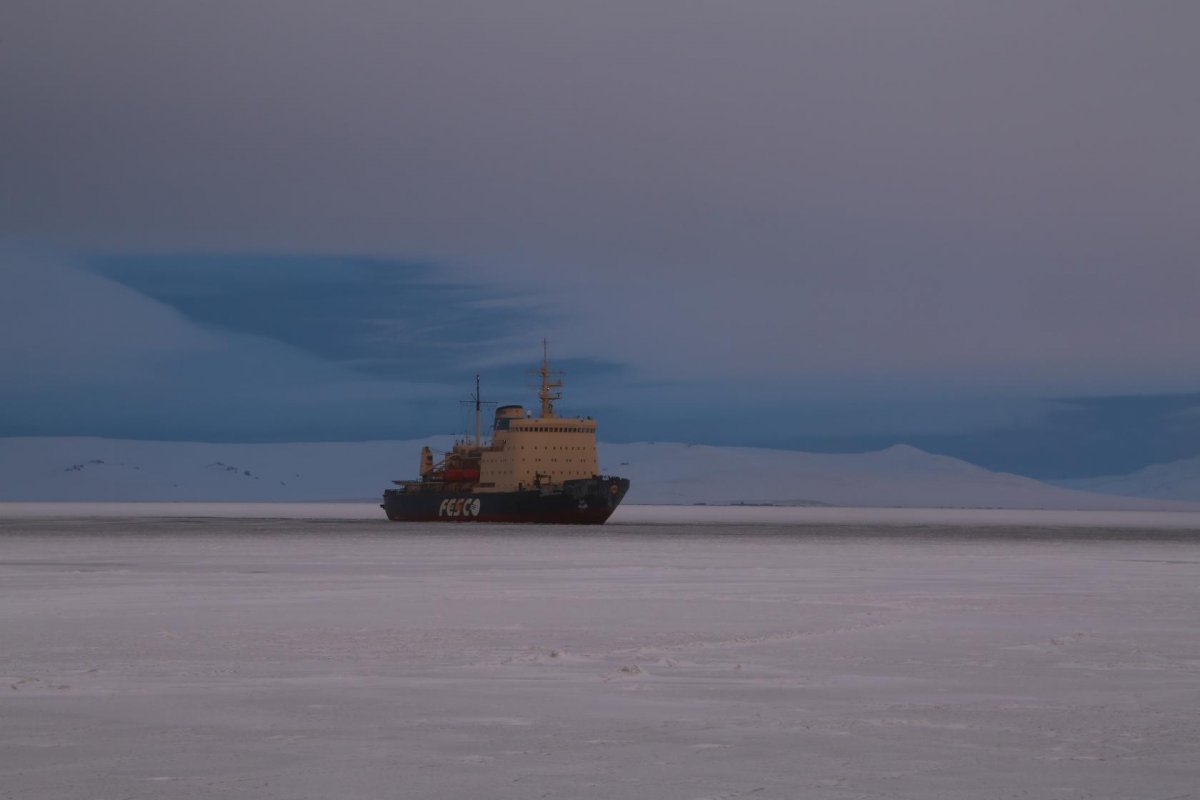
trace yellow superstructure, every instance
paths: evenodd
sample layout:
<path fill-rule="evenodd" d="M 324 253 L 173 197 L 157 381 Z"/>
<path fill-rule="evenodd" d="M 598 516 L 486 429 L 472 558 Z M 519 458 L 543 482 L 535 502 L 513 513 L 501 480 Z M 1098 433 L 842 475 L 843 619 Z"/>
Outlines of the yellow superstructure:
<path fill-rule="evenodd" d="M 423 479 L 433 478 L 461 484 L 463 490 L 479 493 L 505 492 L 556 485 L 568 480 L 591 478 L 600 475 L 596 445 L 596 422 L 590 418 L 570 418 L 556 416 L 553 401 L 560 399 L 562 382 L 552 378 L 548 363 L 548 355 L 544 349 L 542 364 L 538 372 L 542 381 L 539 392 L 540 412 L 536 417 L 519 405 L 500 406 L 496 411 L 491 442 L 485 446 L 479 438 L 478 427 L 479 402 L 476 394 L 477 431 L 475 441 L 457 442 L 441 464 L 435 467 L 430 454 L 422 452 L 421 473 Z"/>
<path fill-rule="evenodd" d="M 599 474 L 594 421 L 586 418 L 561 418 L 554 416 L 527 417 L 522 406 L 506 406 L 497 410 L 491 446 L 482 448 L 478 492 L 508 491 L 540 485 L 559 484 L 566 480 L 592 477 Z"/>

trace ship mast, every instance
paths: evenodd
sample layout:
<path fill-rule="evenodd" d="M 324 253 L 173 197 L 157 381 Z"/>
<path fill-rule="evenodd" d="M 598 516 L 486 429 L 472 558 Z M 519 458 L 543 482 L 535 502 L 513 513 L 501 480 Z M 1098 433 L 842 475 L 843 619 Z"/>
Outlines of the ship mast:
<path fill-rule="evenodd" d="M 475 444 L 476 448 L 481 447 L 481 406 L 480 383 L 480 376 L 476 373 L 475 380 L 476 384 L 474 397 L 475 405 Z"/>
<path fill-rule="evenodd" d="M 496 404 L 492 401 L 482 401 L 480 389 L 480 376 L 476 373 L 475 380 L 475 391 L 473 396 L 469 400 L 461 401 L 464 404 L 473 403 L 474 407 L 475 423 L 475 431 L 474 444 L 476 449 L 482 448 L 481 427 L 481 408 L 483 404 L 492 405 Z"/>
<path fill-rule="evenodd" d="M 541 402 L 541 409 L 540 416 L 545 419 L 554 417 L 553 401 L 561 399 L 562 393 L 554 391 L 564 386 L 561 378 L 551 381 L 551 374 L 559 375 L 562 373 L 551 373 L 548 364 L 548 341 L 543 339 L 543 358 L 539 372 L 541 379 L 541 385 L 538 395 Z"/>

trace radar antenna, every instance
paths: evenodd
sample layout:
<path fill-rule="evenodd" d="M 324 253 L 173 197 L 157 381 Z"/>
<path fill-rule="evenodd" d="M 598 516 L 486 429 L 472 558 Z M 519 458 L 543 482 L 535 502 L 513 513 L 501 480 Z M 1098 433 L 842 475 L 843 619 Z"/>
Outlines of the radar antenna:
<path fill-rule="evenodd" d="M 541 411 L 540 416 L 545 419 L 554 417 L 553 401 L 561 399 L 562 395 L 561 391 L 556 391 L 563 387 L 562 372 L 551 372 L 548 363 L 548 341 L 543 339 L 543 359 L 538 373 L 541 378 L 541 386 L 538 393 L 541 404 Z M 553 381 L 551 376 L 557 376 Z"/>

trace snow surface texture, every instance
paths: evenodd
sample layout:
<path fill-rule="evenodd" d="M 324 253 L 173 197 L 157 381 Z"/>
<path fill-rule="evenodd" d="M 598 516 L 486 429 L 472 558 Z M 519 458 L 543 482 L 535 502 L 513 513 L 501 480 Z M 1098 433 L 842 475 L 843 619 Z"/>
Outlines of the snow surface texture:
<path fill-rule="evenodd" d="M 393 442 L 269 444 L 220 444 L 134 441 L 87 438 L 0 438 L 0 501 L 319 501 L 376 498 L 393 478 L 414 478 L 423 444 L 442 451 L 452 442 L 449 437 Z M 1170 502 L 1099 495 L 1051 486 L 1029 478 L 992 472 L 965 462 L 903 446 L 866 454 L 836 455 L 761 449 L 641 443 L 601 445 L 601 470 L 633 479 L 626 504 L 751 504 L 895 507 L 962 507 L 1050 509 L 1144 509 L 1173 507 Z"/>
<path fill-rule="evenodd" d="M 1152 465 L 1125 476 L 1110 476 L 1055 482 L 1062 486 L 1084 491 L 1189 502 L 1200 502 L 1200 457 L 1161 464 Z"/>
<path fill-rule="evenodd" d="M 1193 796 L 1200 781 L 1200 540 L 1195 532 L 1072 533 L 1027 529 L 911 529 L 884 536 L 872 528 L 616 526 L 584 531 L 513 526 L 449 527 L 356 522 L 0 519 L 0 798 L 260 798 L 264 800 L 415 798 L 781 799 L 1174 798 Z"/>

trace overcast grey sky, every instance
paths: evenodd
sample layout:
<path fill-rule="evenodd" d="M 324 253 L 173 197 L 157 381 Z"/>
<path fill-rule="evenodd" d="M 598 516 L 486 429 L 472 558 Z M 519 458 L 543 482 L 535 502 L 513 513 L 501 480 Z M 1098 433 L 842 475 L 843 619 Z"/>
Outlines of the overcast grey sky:
<path fill-rule="evenodd" d="M 1188 2 L 635 2 L 31 2 L 7 0 L 0 9 L 0 235 L 66 259 L 129 253 L 366 256 L 435 265 L 439 280 L 476 289 L 479 302 L 526 303 L 566 357 L 618 364 L 630 385 L 611 385 L 613 404 L 639 380 L 671 403 L 671 387 L 729 385 L 731 396 L 758 393 L 841 408 L 892 392 L 897 400 L 960 401 L 957 414 L 983 424 L 1000 396 L 1025 415 L 1028 401 L 1053 397 L 1200 392 L 1200 148 L 1200 5 Z M 521 360 L 532 350 L 507 339 L 486 351 L 494 360 Z"/>

